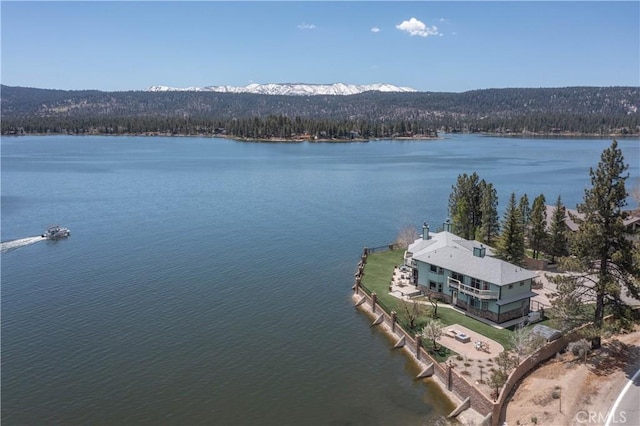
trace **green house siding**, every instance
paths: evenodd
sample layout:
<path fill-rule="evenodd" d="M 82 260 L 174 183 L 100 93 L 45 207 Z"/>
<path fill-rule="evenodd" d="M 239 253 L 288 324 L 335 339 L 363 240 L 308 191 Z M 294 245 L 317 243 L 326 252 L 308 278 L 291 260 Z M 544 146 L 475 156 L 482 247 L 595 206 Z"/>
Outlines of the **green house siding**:
<path fill-rule="evenodd" d="M 500 306 L 500 312 L 498 316 L 498 322 L 503 322 L 508 321 L 512 319 L 521 317 L 527 315 L 529 312 L 529 299 L 525 299 L 523 300 L 507 304 Z"/>
<path fill-rule="evenodd" d="M 508 299 L 517 296 L 518 294 L 522 294 L 526 293 L 531 292 L 532 280 L 530 279 L 510 284 L 503 285 L 501 288 L 501 292 L 500 299 Z"/>
<path fill-rule="evenodd" d="M 489 319 L 497 323 L 507 321 L 529 313 L 529 298 L 524 299 L 504 304 L 499 304 L 499 300 L 517 299 L 519 295 L 531 293 L 532 279 L 525 280 L 501 286 L 492 283 L 482 282 L 480 289 L 491 291 L 498 295 L 498 299 L 481 299 L 459 291 L 455 303 L 459 307 L 468 311 L 474 315 Z M 448 285 L 448 277 L 457 279 L 466 286 L 473 286 L 474 278 L 445 269 L 425 262 L 417 261 L 416 265 L 418 272 L 418 284 L 424 291 L 429 290 L 437 292 L 441 288 L 441 296 L 449 303 L 453 303 L 452 296 L 454 289 Z M 433 289 L 431 283 L 436 284 Z"/>

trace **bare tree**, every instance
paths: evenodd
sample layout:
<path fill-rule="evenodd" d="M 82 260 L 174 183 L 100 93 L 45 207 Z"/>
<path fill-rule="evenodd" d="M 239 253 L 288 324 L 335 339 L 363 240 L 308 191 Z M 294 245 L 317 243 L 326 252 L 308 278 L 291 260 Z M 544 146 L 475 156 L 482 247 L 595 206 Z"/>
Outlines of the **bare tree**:
<path fill-rule="evenodd" d="M 426 294 L 428 300 L 431 304 L 433 309 L 432 310 L 432 317 L 434 318 L 438 318 L 437 309 L 438 311 L 438 303 L 442 300 L 442 296 L 439 294 L 431 290 L 429 290 Z"/>
<path fill-rule="evenodd" d="M 495 390 L 494 395 L 494 402 L 499 396 L 500 392 L 500 388 L 505 384 L 508 377 L 502 370 L 498 369 L 492 372 L 487 381 L 488 385 Z"/>
<path fill-rule="evenodd" d="M 404 314 L 408 323 L 409 329 L 414 329 L 417 324 L 417 320 L 421 317 L 426 316 L 426 309 L 424 305 L 418 303 L 412 302 L 402 299 L 400 303 L 401 310 Z"/>
<path fill-rule="evenodd" d="M 517 362 L 519 364 L 521 357 L 525 357 L 532 354 L 544 344 L 544 338 L 532 332 L 532 328 L 519 328 L 514 331 L 510 338 L 510 342 L 515 353 Z"/>
<path fill-rule="evenodd" d="M 430 339 L 433 343 L 434 350 L 438 349 L 437 348 L 437 341 L 442 337 L 444 325 L 443 323 L 436 319 L 430 319 L 425 325 L 422 331 L 421 335 L 426 338 Z"/>
<path fill-rule="evenodd" d="M 419 236 L 417 229 L 414 226 L 408 225 L 401 229 L 395 242 L 398 245 L 403 248 L 407 248 L 411 244 L 417 240 Z"/>

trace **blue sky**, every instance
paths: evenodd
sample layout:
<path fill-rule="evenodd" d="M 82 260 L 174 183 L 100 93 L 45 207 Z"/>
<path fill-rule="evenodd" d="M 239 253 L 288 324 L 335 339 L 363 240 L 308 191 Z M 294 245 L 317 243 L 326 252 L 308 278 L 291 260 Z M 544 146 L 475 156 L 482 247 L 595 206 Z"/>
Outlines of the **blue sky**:
<path fill-rule="evenodd" d="M 155 84 L 179 87 L 215 85 L 243 86 L 252 83 L 342 83 L 357 84 L 388 83 L 424 91 L 460 91 L 505 87 L 640 86 L 640 2 L 515 2 L 455 2 L 338 2 L 28 2 L 1 1 L 1 82 L 5 85 L 63 89 L 141 90 Z"/>

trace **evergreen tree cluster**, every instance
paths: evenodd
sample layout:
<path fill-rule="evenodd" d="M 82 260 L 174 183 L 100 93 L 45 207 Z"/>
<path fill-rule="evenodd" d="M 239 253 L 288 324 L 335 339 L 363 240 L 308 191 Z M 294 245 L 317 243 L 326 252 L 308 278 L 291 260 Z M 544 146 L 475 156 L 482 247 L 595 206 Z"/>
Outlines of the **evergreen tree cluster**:
<path fill-rule="evenodd" d="M 72 118 L 55 118 L 49 117 L 22 119 L 2 119 L 2 134 L 67 134 L 82 135 L 93 134 L 116 135 L 129 135 L 133 134 L 215 136 L 226 136 L 243 139 L 316 140 L 360 140 L 384 138 L 413 137 L 435 137 L 439 134 L 432 128 L 421 127 L 418 122 L 400 121 L 377 123 L 361 120 L 323 120 L 295 117 L 269 115 L 263 118 L 216 119 L 181 117 L 152 117 Z"/>
<path fill-rule="evenodd" d="M 449 211 L 452 218 L 454 233 L 466 239 L 472 239 L 476 238 L 480 241 L 491 245 L 497 235 L 499 227 L 497 216 L 498 197 L 496 191 L 492 184 L 480 179 L 477 173 L 473 171 L 472 175 L 463 174 L 458 176 L 456 184 L 452 188 L 452 192 L 449 198 Z"/>
<path fill-rule="evenodd" d="M 544 194 L 537 195 L 531 206 L 526 194 L 517 202 L 516 193 L 511 193 L 495 243 L 498 257 L 515 264 L 522 264 L 527 247 L 536 259 L 542 252 L 558 262 L 560 269 L 570 273 L 549 277 L 558 287 L 551 299 L 554 315 L 564 329 L 588 323 L 582 331 L 585 337 L 590 338 L 592 347 L 599 348 L 603 333 L 619 331 L 629 325 L 634 317 L 623 295 L 640 300 L 640 241 L 630 239 L 624 223 L 629 214 L 624 209 L 628 194 L 624 185 L 629 176 L 628 169 L 616 140 L 603 152 L 597 168 L 590 170 L 592 187 L 585 190 L 584 201 L 577 206 L 578 216 L 570 216 L 578 225 L 578 231 L 568 233 L 566 225 L 567 212 L 559 195 L 548 221 Z M 450 194 L 449 210 L 454 220 L 454 231 L 462 237 L 468 239 L 475 234 L 478 240 L 488 242 L 481 230 L 490 216 L 494 222 L 497 216 L 493 208 L 489 216 L 482 206 L 498 202 L 487 189 L 491 186 L 474 173 L 460 175 Z M 604 322 L 607 313 L 613 314 L 613 321 Z"/>
<path fill-rule="evenodd" d="M 515 264 L 523 265 L 527 249 L 531 250 L 531 258 L 538 259 L 542 252 L 553 260 L 568 254 L 568 237 L 565 224 L 566 210 L 559 195 L 549 222 L 547 218 L 546 199 L 544 194 L 539 194 L 530 205 L 527 194 L 522 195 L 518 201 L 515 193 L 511 194 L 501 221 L 498 214 L 498 200 L 497 193 L 492 183 L 488 183 L 475 172 L 470 175 L 464 174 L 459 175 L 449 198 L 449 214 L 452 219 L 453 232 L 464 239 L 474 239 L 491 246 L 495 246 L 498 257 Z"/>

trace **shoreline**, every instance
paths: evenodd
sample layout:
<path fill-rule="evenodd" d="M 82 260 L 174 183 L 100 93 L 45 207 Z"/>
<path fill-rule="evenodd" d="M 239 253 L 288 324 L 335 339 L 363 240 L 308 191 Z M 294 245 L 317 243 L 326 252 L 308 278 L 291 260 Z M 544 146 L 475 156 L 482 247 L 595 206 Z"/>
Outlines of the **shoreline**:
<path fill-rule="evenodd" d="M 364 143 L 383 140 L 400 141 L 419 141 L 442 140 L 448 139 L 446 135 L 478 135 L 488 137 L 493 137 L 521 139 L 562 139 L 566 140 L 577 139 L 640 139 L 640 134 L 589 134 L 573 133 L 569 134 L 541 133 L 513 134 L 478 132 L 462 132 L 438 133 L 438 136 L 394 137 L 362 138 L 345 139 L 333 138 L 322 138 L 318 139 L 308 138 L 251 138 L 206 134 L 170 134 L 155 132 L 129 133 L 116 134 L 106 133 L 38 133 L 9 134 L 2 134 L 1 137 L 42 136 L 76 136 L 81 137 L 85 136 L 142 137 L 193 137 L 217 139 L 227 139 L 239 142 L 274 143 Z"/>
<path fill-rule="evenodd" d="M 112 134 L 108 133 L 84 133 L 80 134 L 70 133 L 37 133 L 12 134 L 3 134 L 2 137 L 43 136 L 71 136 L 75 137 L 94 136 L 135 137 L 192 137 L 218 139 L 226 139 L 241 142 L 272 143 L 302 143 L 306 142 L 311 143 L 364 143 L 373 141 L 388 140 L 412 140 L 416 141 L 429 140 L 441 140 L 445 138 L 440 136 L 434 137 L 421 136 L 417 137 L 360 138 L 345 139 L 333 138 L 321 138 L 317 139 L 309 138 L 250 138 L 221 135 L 201 134 L 170 134 L 153 132 L 133 133 Z"/>
<path fill-rule="evenodd" d="M 446 398 L 452 407 L 452 411 L 448 414 L 447 418 L 454 418 L 462 424 L 483 424 L 485 421 L 485 417 L 470 406 L 463 409 L 465 402 L 452 391 L 448 390 L 446 384 L 435 374 L 425 378 L 417 377 L 414 379 L 422 382 L 427 386 L 435 386 L 440 393 L 439 395 L 434 395 L 435 398 L 442 396 Z M 429 366 L 425 360 L 419 359 L 413 351 L 407 346 L 403 346 L 392 349 L 401 351 L 407 357 L 408 361 L 418 367 L 416 371 L 420 372 Z M 351 295 L 351 299 L 356 305 L 354 306 L 356 310 L 363 313 L 373 321 L 376 322 L 376 315 L 372 311 L 369 303 L 358 304 L 357 292 Z M 398 336 L 392 331 L 387 323 L 383 321 L 375 326 L 376 330 L 381 331 L 393 347 L 394 341 Z"/>

